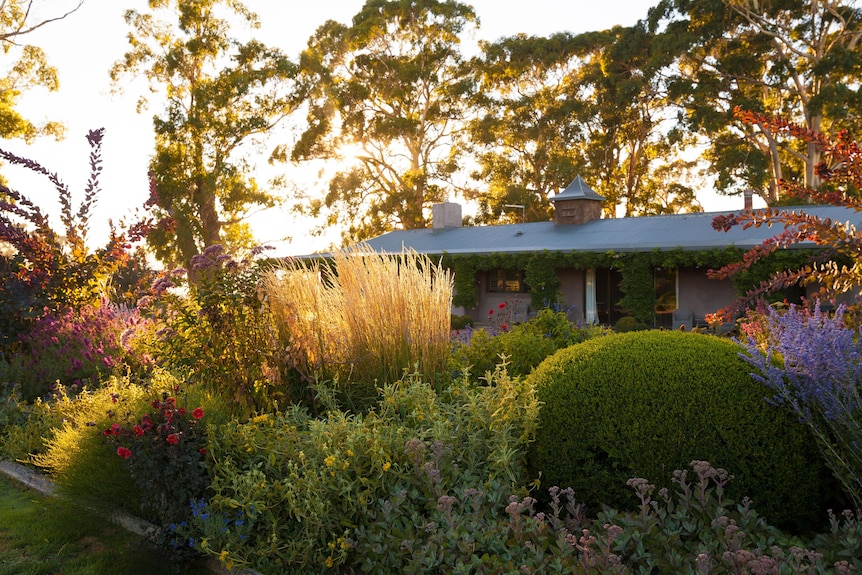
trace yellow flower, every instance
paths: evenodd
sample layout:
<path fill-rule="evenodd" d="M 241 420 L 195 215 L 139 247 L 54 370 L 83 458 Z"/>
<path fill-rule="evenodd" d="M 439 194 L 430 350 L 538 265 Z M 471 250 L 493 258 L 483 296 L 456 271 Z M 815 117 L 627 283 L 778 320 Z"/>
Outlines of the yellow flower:
<path fill-rule="evenodd" d="M 328 569 L 329 568 L 333 567 L 334 563 L 334 561 L 332 557 L 330 556 L 326 558 L 325 565 Z"/>
<path fill-rule="evenodd" d="M 336 460 L 335 456 L 331 455 L 326 458 L 325 458 L 324 462 L 326 466 L 330 467 L 334 465 Z"/>
<path fill-rule="evenodd" d="M 349 465 L 350 465 L 348 461 L 344 461 L 342 465 L 342 469 L 344 470 L 348 469 Z"/>
<path fill-rule="evenodd" d="M 266 414 L 260 414 L 262 415 L 255 416 L 252 420 L 253 423 L 262 423 L 268 420 L 268 415 Z"/>
<path fill-rule="evenodd" d="M 352 457 L 354 454 L 352 450 L 348 449 L 346 453 L 348 457 Z"/>
<path fill-rule="evenodd" d="M 219 561 L 223 563 L 225 562 L 228 556 L 228 551 L 223 549 L 219 555 Z"/>
<path fill-rule="evenodd" d="M 384 463 L 382 467 L 383 471 L 386 472 L 391 468 L 391 462 L 388 461 Z"/>

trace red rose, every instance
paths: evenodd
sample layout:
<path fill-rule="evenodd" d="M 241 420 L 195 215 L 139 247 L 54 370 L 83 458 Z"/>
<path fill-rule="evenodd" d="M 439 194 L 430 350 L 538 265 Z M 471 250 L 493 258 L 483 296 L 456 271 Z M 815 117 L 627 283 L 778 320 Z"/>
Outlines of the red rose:
<path fill-rule="evenodd" d="M 508 325 L 504 323 L 501 326 L 502 331 L 506 332 L 508 329 Z"/>
<path fill-rule="evenodd" d="M 201 448 L 199 451 L 202 455 L 206 455 L 207 451 L 205 448 Z"/>
<path fill-rule="evenodd" d="M 181 415 L 185 416 L 187 412 L 187 410 L 183 407 L 182 407 L 178 410 Z"/>
<path fill-rule="evenodd" d="M 201 419 L 204 415 L 204 410 L 200 407 L 198 407 L 193 410 L 192 415 L 194 419 Z"/>
<path fill-rule="evenodd" d="M 179 441 L 179 435 L 175 433 L 174 433 L 167 436 L 166 440 L 168 444 L 173 445 L 177 444 Z"/>
<path fill-rule="evenodd" d="M 136 436 L 140 436 L 144 435 L 145 431 L 141 426 L 137 425 L 135 425 L 133 429 L 134 432 Z"/>
<path fill-rule="evenodd" d="M 501 302 L 498 306 L 499 309 L 503 309 L 506 308 L 507 304 L 505 302 Z"/>
<path fill-rule="evenodd" d="M 132 454 L 131 450 L 125 447 L 119 447 L 117 450 L 117 455 L 124 459 L 128 459 Z"/>
<path fill-rule="evenodd" d="M 488 314 L 489 316 L 494 314 L 494 310 L 492 309 L 490 310 L 489 310 Z"/>

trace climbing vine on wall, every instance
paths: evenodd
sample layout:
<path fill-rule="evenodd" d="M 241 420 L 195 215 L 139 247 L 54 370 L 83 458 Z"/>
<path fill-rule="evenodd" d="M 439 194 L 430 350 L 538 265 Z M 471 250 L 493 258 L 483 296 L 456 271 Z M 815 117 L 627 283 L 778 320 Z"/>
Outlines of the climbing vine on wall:
<path fill-rule="evenodd" d="M 740 259 L 743 252 L 741 248 L 729 247 L 720 249 L 689 251 L 680 249 L 676 250 L 620 253 L 616 252 L 551 252 L 476 254 L 443 254 L 443 264 L 454 271 L 455 290 L 454 305 L 470 309 L 478 304 L 477 272 L 499 269 L 523 269 L 525 283 L 530 287 L 531 303 L 534 310 L 551 307 L 559 301 L 560 282 L 557 269 L 613 268 L 619 270 L 622 276 L 621 289 L 624 295 L 620 305 L 640 321 L 651 323 L 654 312 L 655 296 L 652 269 L 659 267 L 671 269 L 685 267 L 717 268 Z M 793 250 L 782 254 L 782 261 L 771 265 L 788 266 L 793 262 L 806 262 L 812 254 L 807 250 Z M 767 270 L 763 270 L 735 280 L 735 289 L 741 294 Z"/>
<path fill-rule="evenodd" d="M 651 325 L 654 317 L 656 296 L 653 278 L 653 264 L 650 258 L 644 257 L 640 254 L 626 254 L 619 259 L 621 276 L 620 289 L 624 295 L 618 304 L 638 321 Z"/>

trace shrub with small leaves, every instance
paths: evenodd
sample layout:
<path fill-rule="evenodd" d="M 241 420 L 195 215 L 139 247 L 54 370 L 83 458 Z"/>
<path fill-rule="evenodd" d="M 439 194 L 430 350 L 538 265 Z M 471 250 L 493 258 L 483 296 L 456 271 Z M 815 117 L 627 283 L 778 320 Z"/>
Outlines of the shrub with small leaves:
<path fill-rule="evenodd" d="M 593 510 L 604 504 L 624 509 L 630 499 L 623 485 L 629 476 L 663 477 L 671 469 L 680 468 L 693 459 L 707 459 L 736 471 L 735 495 L 749 495 L 764 515 L 778 527 L 808 530 L 824 517 L 835 487 L 807 429 L 793 417 L 764 401 L 769 391 L 751 379 L 749 365 L 739 356 L 740 346 L 729 339 L 695 333 L 655 330 L 611 335 L 572 346 L 547 359 L 526 379 L 537 388 L 541 405 L 536 443 L 532 443 L 530 455 L 534 475 L 540 473 L 543 481 L 572 487 Z"/>
<path fill-rule="evenodd" d="M 483 329 L 473 330 L 468 342 L 456 344 L 449 362 L 450 370 L 458 374 L 468 371 L 478 375 L 493 371 L 504 356 L 507 362 L 507 370 L 513 377 L 527 375 L 546 358 L 558 350 L 602 334 L 603 330 L 599 327 L 578 327 L 571 323 L 564 312 L 556 312 L 550 309 L 543 309 L 526 322 L 512 325 L 505 323 L 496 323 L 496 329 L 490 330 Z"/>
<path fill-rule="evenodd" d="M 27 461 L 32 454 L 44 452 L 44 438 L 50 435 L 52 429 L 62 424 L 62 415 L 53 410 L 50 402 L 38 398 L 32 402 L 23 401 L 18 386 L 0 384 L 0 457 L 14 461 Z"/>
<path fill-rule="evenodd" d="M 487 481 L 501 486 L 493 495 L 505 498 L 526 482 L 525 453 L 533 434 L 538 405 L 532 389 L 498 369 L 483 386 L 476 386 L 465 376 L 439 393 L 417 374 L 384 386 L 378 407 L 363 414 L 348 414 L 334 406 L 334 391 L 320 388 L 321 401 L 328 406 L 324 419 L 313 418 L 297 407 L 278 415 L 259 415 L 248 422 L 227 424 L 211 439 L 214 496 L 209 501 L 210 512 L 231 515 L 242 509 L 248 541 L 238 548 L 230 534 L 206 525 L 205 531 L 194 536 L 206 552 L 220 557 L 237 565 L 250 565 L 263 572 L 283 572 L 291 568 L 313 573 L 351 562 L 355 529 L 370 522 L 369 508 L 405 489 L 410 495 L 406 506 L 424 518 L 435 512 L 439 496 L 470 489 L 485 490 Z"/>
<path fill-rule="evenodd" d="M 41 404 L 49 413 L 53 426 L 45 436 L 43 450 L 33 453 L 30 459 L 33 464 L 46 470 L 63 494 L 86 505 L 98 508 L 119 508 L 132 513 L 139 513 L 139 492 L 126 467 L 105 439 L 101 431 L 117 422 L 145 409 L 148 394 L 152 392 L 124 377 L 113 376 L 96 389 L 85 389 L 73 395 L 67 394 L 65 388 L 60 388 Z M 164 385 L 176 385 L 174 378 L 158 375 L 150 384 L 152 388 L 162 389 Z"/>

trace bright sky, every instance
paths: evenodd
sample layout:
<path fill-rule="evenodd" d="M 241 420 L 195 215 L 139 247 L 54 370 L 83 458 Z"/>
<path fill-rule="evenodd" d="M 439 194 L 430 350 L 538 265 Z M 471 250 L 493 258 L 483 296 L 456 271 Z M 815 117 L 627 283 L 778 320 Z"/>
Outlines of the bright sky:
<path fill-rule="evenodd" d="M 60 92 L 32 91 L 22 97 L 21 111 L 34 122 L 49 119 L 62 121 L 67 126 L 67 138 L 59 143 L 45 138 L 30 146 L 18 141 L 2 141 L 4 149 L 38 161 L 61 177 L 72 189 L 76 203 L 81 198 L 88 174 L 86 132 L 104 126 L 102 192 L 96 211 L 94 235 L 98 240 L 108 218 L 117 219 L 143 203 L 148 195 L 147 166 L 153 143 L 151 115 L 162 112 L 161 102 L 152 99 L 149 113 L 136 114 L 136 99 L 147 89 L 143 82 L 130 82 L 124 95 L 112 95 L 108 73 L 111 65 L 125 54 L 127 27 L 121 15 L 128 7 L 144 11 L 148 2 L 142 0 L 85 0 L 83 7 L 65 20 L 50 24 L 25 38 L 27 42 L 41 47 L 60 74 Z M 645 16 L 655 0 L 505 0 L 470 0 L 482 23 L 476 38 L 490 40 L 519 33 L 545 35 L 565 30 L 575 33 L 606 29 L 616 25 L 630 25 Z M 260 15 L 262 24 L 257 36 L 267 44 L 277 46 L 295 59 L 319 25 L 330 19 L 346 23 L 360 10 L 365 0 L 246 0 L 246 4 Z M 312 238 L 301 231 L 305 225 L 284 207 L 272 210 L 252 221 L 257 239 L 278 246 L 277 255 L 307 254 L 326 247 L 333 238 Z M 3 169 L 12 187 L 30 196 L 40 207 L 56 210 L 56 194 L 43 178 L 33 179 L 6 165 Z M 728 200 L 706 195 L 699 198 L 706 211 L 741 208 L 739 199 Z M 75 5 L 78 0 L 36 0 L 44 15 L 56 15 Z M 291 242 L 282 241 L 288 232 L 294 234 Z"/>

